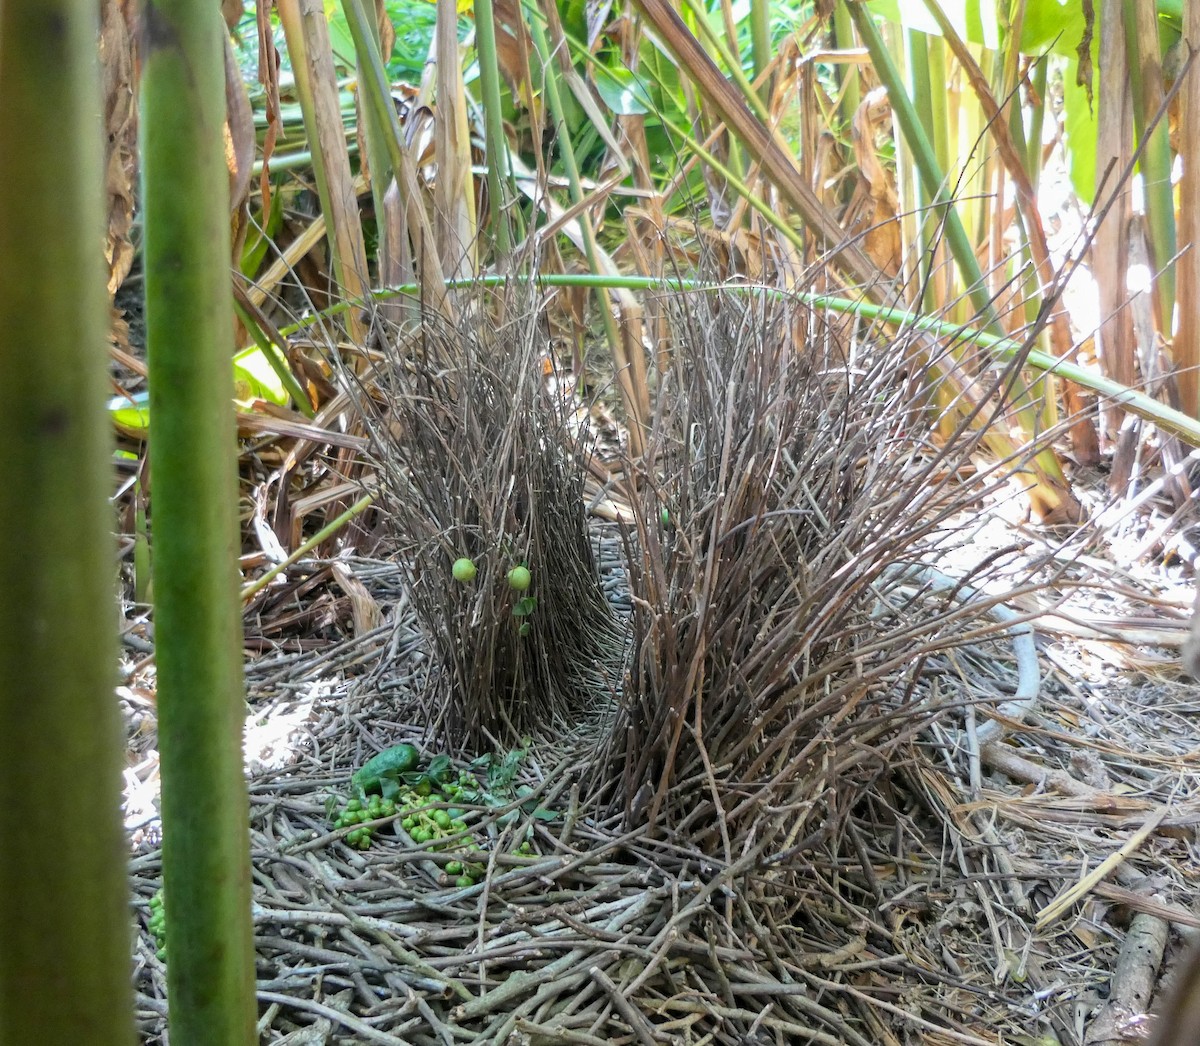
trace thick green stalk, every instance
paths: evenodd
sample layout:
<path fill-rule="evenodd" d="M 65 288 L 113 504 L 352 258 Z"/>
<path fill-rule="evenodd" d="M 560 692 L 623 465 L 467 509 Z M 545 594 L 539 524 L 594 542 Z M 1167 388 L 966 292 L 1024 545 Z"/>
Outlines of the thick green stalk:
<path fill-rule="evenodd" d="M 356 96 L 365 132 L 365 150 L 374 210 L 378 244 L 377 255 L 382 266 L 382 259 L 397 248 L 388 243 L 385 197 L 394 175 L 386 143 L 386 137 L 390 130 L 380 119 L 375 107 L 369 104 L 360 89 Z M 383 61 L 380 51 L 379 25 L 374 16 L 374 6 L 369 13 L 364 0 L 343 0 L 343 7 L 354 5 L 357 17 L 372 37 L 376 45 L 375 51 L 355 48 L 358 84 L 362 84 L 375 73 L 367 69 L 368 63 L 375 60 Z"/>
<path fill-rule="evenodd" d="M 756 80 L 765 72 L 772 59 L 770 33 L 771 9 L 770 0 L 751 0 L 750 11 L 750 20 L 754 76 Z M 764 101 L 769 97 L 769 86 L 764 84 L 762 89 Z"/>
<path fill-rule="evenodd" d="M 320 0 L 278 0 L 276 7 L 284 32 L 313 161 L 313 171 L 326 227 L 332 265 L 340 294 L 351 299 L 361 299 L 369 280 L 361 219 L 355 196 L 326 17 Z M 346 316 L 351 337 L 360 344 L 365 340 L 367 328 L 356 310 Z"/>
<path fill-rule="evenodd" d="M 254 1044 L 256 1012 L 249 878 L 248 800 L 242 761 L 244 698 L 237 564 L 239 545 L 235 427 L 232 402 L 233 309 L 230 278 L 229 205 L 222 130 L 224 117 L 223 24 L 212 0 L 147 0 L 143 8 L 142 140 L 146 310 L 151 418 L 151 497 L 164 836 L 163 863 L 168 932 L 168 981 L 172 1042 L 184 1046 L 197 1043 Z"/>
<path fill-rule="evenodd" d="M 936 308 L 936 288 L 928 280 L 935 267 L 933 255 L 940 218 L 931 206 L 931 196 L 925 183 L 917 176 L 911 149 L 903 137 L 897 144 L 898 159 L 903 158 L 903 164 L 898 163 L 901 198 L 901 212 L 906 230 L 913 234 L 907 240 L 913 246 L 915 257 L 909 271 L 925 289 L 924 301 L 927 307 Z M 935 92 L 931 86 L 928 53 L 928 35 L 917 30 L 903 29 L 905 55 L 907 62 L 910 94 L 925 132 L 932 142 L 934 133 L 933 102 L 934 95 L 945 95 L 940 88 Z"/>
<path fill-rule="evenodd" d="M 531 34 L 536 51 L 545 71 L 545 91 L 547 107 L 567 177 L 569 196 L 573 205 L 579 205 L 583 199 L 582 183 L 566 118 L 559 83 L 559 75 L 541 19 L 535 17 L 530 19 Z M 608 344 L 614 359 L 620 359 L 621 339 L 613 316 L 609 295 L 605 289 L 598 289 L 600 312 Z M 594 229 L 587 211 L 580 211 L 579 220 L 584 238 L 585 252 L 590 270 L 597 275 L 603 273 L 597 255 Z"/>
<path fill-rule="evenodd" d="M 842 89 L 842 99 L 841 110 L 844 119 L 849 123 L 858 109 L 860 101 L 859 78 L 858 70 L 853 64 L 840 63 L 834 68 Z M 844 0 L 837 0 L 833 12 L 834 46 L 839 50 L 850 50 L 855 46 L 852 22 Z"/>
<path fill-rule="evenodd" d="M 987 287 L 979 267 L 970 241 L 960 219 L 955 202 L 947 190 L 943 172 L 938 168 L 934 151 L 904 85 L 903 79 L 892 60 L 870 14 L 860 0 L 849 0 L 848 7 L 860 36 L 869 53 L 877 75 L 886 87 L 896 120 L 911 151 L 925 190 L 931 198 L 940 218 L 944 219 L 946 238 L 974 307 L 985 319 L 988 327 L 995 334 L 1003 333 L 992 308 Z"/>
<path fill-rule="evenodd" d="M 494 10 L 492 0 L 475 0 L 476 45 L 480 67 L 482 98 L 485 117 L 485 139 L 487 163 L 487 182 L 495 248 L 501 259 L 506 259 L 511 250 L 511 242 L 507 206 L 515 196 L 511 189 L 511 173 L 509 168 L 507 143 L 504 134 Z"/>
<path fill-rule="evenodd" d="M 1138 164 L 1142 176 L 1150 244 L 1154 265 L 1154 281 L 1160 329 L 1166 336 L 1171 332 L 1175 295 L 1175 276 L 1176 232 L 1168 122 L 1162 109 L 1164 97 L 1157 25 L 1154 11 L 1125 0 L 1124 14 L 1135 131 L 1146 143 Z"/>
<path fill-rule="evenodd" d="M 1044 131 L 1046 108 L 1046 95 L 1048 84 L 1049 58 L 1043 55 L 1036 63 L 1032 78 L 1032 92 L 1034 100 L 1030 105 L 1030 128 L 1026 148 L 1026 166 L 1035 194 L 1039 185 L 1042 166 L 1042 138 Z M 1020 107 L 1014 107 L 1015 112 L 1021 112 Z"/>
<path fill-rule="evenodd" d="M 103 241 L 103 175 L 96 40 L 98 6 L 89 0 L 0 2 L 0 333 L 0 442 L 8 456 L 10 474 L 0 488 L 0 516 L 8 530 L 0 544 L 0 680 L 0 1042 L 16 1044 L 123 1046 L 134 1043 L 130 981 L 130 923 L 120 805 L 121 731 L 114 693 L 117 613 L 109 488 L 112 471 L 111 431 L 105 410 L 107 307 L 99 246 Z"/>

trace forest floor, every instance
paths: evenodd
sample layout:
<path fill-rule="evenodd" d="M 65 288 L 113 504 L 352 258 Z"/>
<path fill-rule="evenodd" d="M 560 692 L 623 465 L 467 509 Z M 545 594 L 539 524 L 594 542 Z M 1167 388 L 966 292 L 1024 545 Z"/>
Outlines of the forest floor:
<path fill-rule="evenodd" d="M 1165 500 L 1144 500 L 1137 512 L 1105 517 L 1102 476 L 1074 477 L 1100 521 L 1063 539 L 1012 517 L 1011 505 L 986 505 L 974 521 L 973 556 L 1010 557 L 1014 572 L 1069 561 L 1068 585 L 1018 596 L 1008 608 L 1034 620 L 1041 677 L 1036 707 L 1021 723 L 1003 720 L 1003 744 L 973 744 L 972 731 L 935 718 L 880 781 L 876 800 L 886 817 L 864 810 L 856 822 L 862 863 L 855 873 L 819 858 L 803 924 L 780 938 L 789 955 L 767 970 L 762 957 L 771 941 L 737 939 L 721 912 L 738 901 L 733 883 L 610 819 L 593 815 L 573 768 L 589 736 L 533 739 L 527 749 L 480 760 L 430 750 L 421 698 L 431 660 L 395 563 L 359 558 L 302 561 L 286 577 L 287 599 L 246 622 L 249 716 L 246 730 L 262 1042 L 498 1043 L 815 1042 L 886 1043 L 1119 1042 L 1138 1038 L 1148 1002 L 1129 965 L 1128 945 L 1151 937 L 1149 984 L 1158 986 L 1181 947 L 1181 931 L 1200 926 L 1195 904 L 1200 689 L 1181 679 L 1176 655 L 1192 600 L 1192 584 Z M 129 605 L 123 705 L 129 741 L 125 799 L 140 931 L 135 956 L 139 1024 L 144 1042 L 165 1042 L 166 971 L 148 927 L 149 901 L 161 883 L 153 665 L 144 655 L 144 619 Z M 442 778 L 479 782 L 459 836 L 419 843 L 400 828 L 403 812 L 379 822 L 367 850 L 352 847 L 331 821 L 352 796 L 351 776 L 372 755 L 404 741 L 451 760 Z M 928 666 L 987 720 L 1016 687 L 1012 650 L 994 639 Z M 595 522 L 595 546 L 617 614 L 623 614 L 620 549 L 613 524 Z M 454 860 L 487 866 L 473 885 L 458 885 Z"/>

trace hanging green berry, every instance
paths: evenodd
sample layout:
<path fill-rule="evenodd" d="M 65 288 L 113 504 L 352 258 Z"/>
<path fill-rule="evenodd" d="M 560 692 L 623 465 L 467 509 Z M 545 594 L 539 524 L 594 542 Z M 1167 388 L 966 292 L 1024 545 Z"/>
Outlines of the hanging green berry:
<path fill-rule="evenodd" d="M 454 579 L 462 583 L 468 583 L 474 580 L 477 574 L 477 567 L 470 558 L 463 557 L 456 560 L 453 565 L 452 570 Z"/>

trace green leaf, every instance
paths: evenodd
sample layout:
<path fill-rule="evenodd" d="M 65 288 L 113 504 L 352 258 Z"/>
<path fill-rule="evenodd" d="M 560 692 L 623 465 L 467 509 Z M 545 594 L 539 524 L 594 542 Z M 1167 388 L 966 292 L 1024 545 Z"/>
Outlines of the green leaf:
<path fill-rule="evenodd" d="M 1085 208 L 1093 202 L 1096 189 L 1096 151 L 1098 124 L 1096 106 L 1099 100 L 1094 96 L 1090 107 L 1085 88 L 1076 84 L 1077 58 L 1071 58 L 1063 72 L 1063 95 L 1065 142 L 1064 146 L 1070 179 L 1076 194 Z M 1093 71 L 1097 69 L 1093 53 Z M 1107 190 L 1114 188 L 1111 183 Z"/>
<path fill-rule="evenodd" d="M 597 92 L 604 103 L 613 113 L 620 115 L 642 115 L 654 111 L 654 105 L 640 77 L 626 68 L 611 68 L 597 67 L 594 71 L 594 80 Z"/>
<path fill-rule="evenodd" d="M 124 431 L 135 437 L 145 438 L 149 428 L 149 394 L 144 392 L 128 396 L 118 396 L 111 399 L 108 406 L 110 416 L 114 424 Z"/>
<path fill-rule="evenodd" d="M 290 397 L 265 354 L 258 346 L 241 351 L 234 358 L 235 399 L 245 402 L 258 399 L 284 407 L 290 402 Z"/>
<path fill-rule="evenodd" d="M 941 0 L 940 7 L 963 40 L 997 50 L 1000 45 L 1000 30 L 996 16 L 996 6 L 992 0 Z M 870 0 L 866 6 L 871 12 L 906 28 L 935 36 L 941 35 L 938 25 L 922 3 L 906 2 L 902 4 L 897 0 Z M 1058 0 L 1044 0 L 1052 5 Z M 1031 0 L 1030 7 L 1038 1 Z"/>
<path fill-rule="evenodd" d="M 522 598 L 515 604 L 512 612 L 514 616 L 521 617 L 528 616 L 532 614 L 536 608 L 537 602 L 536 597 L 528 596 Z"/>
<path fill-rule="evenodd" d="M 445 781 L 451 776 L 452 767 L 450 757 L 445 754 L 440 754 L 432 759 L 426 772 L 426 776 L 435 784 Z"/>

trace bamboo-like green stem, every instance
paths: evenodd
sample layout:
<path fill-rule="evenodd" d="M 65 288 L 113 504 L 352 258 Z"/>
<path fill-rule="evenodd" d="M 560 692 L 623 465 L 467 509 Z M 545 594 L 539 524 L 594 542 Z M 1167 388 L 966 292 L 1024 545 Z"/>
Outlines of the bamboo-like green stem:
<path fill-rule="evenodd" d="M 243 601 L 249 599 L 289 567 L 303 558 L 314 548 L 318 546 L 338 531 L 348 522 L 360 514 L 374 502 L 375 494 L 366 494 L 313 535 L 285 559 L 242 588 L 241 597 Z"/>
<path fill-rule="evenodd" d="M 852 119 L 860 104 L 859 74 L 855 66 L 840 62 L 836 67 L 836 74 L 842 89 L 842 116 L 848 122 Z M 838 50 L 849 50 L 854 46 L 852 22 L 844 0 L 837 0 L 833 12 L 834 43 Z"/>
<path fill-rule="evenodd" d="M 771 8 L 770 0 L 751 0 L 750 19 L 754 76 L 756 80 L 763 75 L 772 60 L 770 33 Z M 763 84 L 761 97 L 765 99 L 769 96 L 769 85 Z"/>
<path fill-rule="evenodd" d="M 1024 364 L 1038 372 L 1051 373 L 1090 390 L 1192 444 L 1200 447 L 1200 422 L 1128 386 L 1100 376 L 1095 371 L 1035 349 L 1027 351 L 1022 341 L 907 310 L 880 305 L 861 299 L 848 299 L 750 284 L 713 283 L 709 281 L 675 278 L 548 273 L 531 276 L 516 274 L 446 281 L 447 289 L 496 288 L 512 282 L 537 284 L 542 287 L 608 288 L 661 293 L 671 291 L 780 294 L 803 302 L 814 308 L 879 320 L 898 329 L 914 328 L 956 344 L 969 344 L 987 351 L 999 362 L 1008 362 L 1020 355 Z M 372 290 L 371 298 L 381 301 L 400 296 L 417 297 L 426 289 L 414 283 Z M 289 336 L 351 307 L 345 303 L 340 303 L 280 331 Z"/>
<path fill-rule="evenodd" d="M 989 299 L 988 290 L 970 241 L 959 217 L 956 205 L 947 188 L 943 172 L 938 168 L 934 151 L 888 50 L 862 0 L 847 0 L 849 10 L 877 73 L 887 89 L 894 114 L 912 154 L 924 187 L 944 222 L 947 241 L 973 305 L 993 333 L 1003 334 Z"/>
<path fill-rule="evenodd" d="M 1175 218 L 1169 133 L 1165 112 L 1160 112 L 1163 102 L 1163 88 L 1158 46 L 1157 23 L 1153 9 L 1144 9 L 1132 0 L 1124 0 L 1125 35 L 1132 95 L 1135 132 L 1146 143 L 1138 162 L 1143 184 L 1151 254 L 1153 259 L 1155 294 L 1160 328 L 1166 336 L 1171 332 L 1175 295 L 1174 259 L 1176 252 Z"/>
<path fill-rule="evenodd" d="M 503 264 L 511 250 L 512 240 L 508 216 L 508 202 L 516 196 L 512 188 L 507 144 L 504 134 L 494 10 L 492 0 L 474 0 L 477 51 L 480 67 L 482 98 L 485 120 L 485 142 L 487 162 L 487 181 L 495 249 Z"/>
<path fill-rule="evenodd" d="M 233 308 L 229 270 L 229 212 L 222 126 L 224 118 L 223 23 L 211 0 L 147 0 L 143 8 L 142 141 L 146 310 L 150 401 L 154 427 L 150 445 L 159 729 L 162 775 L 164 892 L 169 913 L 168 980 L 172 1041 L 187 1046 L 200 1043 L 247 1046 L 257 1041 L 252 930 L 250 917 L 248 803 L 242 756 L 244 694 L 237 564 L 238 550 L 236 435 L 232 403 Z"/>
<path fill-rule="evenodd" d="M 0 544 L 0 680 L 0 1041 L 15 1044 L 133 1046 L 128 893 L 120 812 L 122 733 L 114 694 L 117 614 L 109 485 L 112 457 L 111 434 L 105 409 L 107 308 L 99 247 L 103 240 L 100 78 L 97 67 L 98 5 L 87 0 L 0 3 L 0 324 L 6 347 L 0 355 L 0 438 L 9 458 L 9 475 L 0 488 L 0 516 L 8 530 Z M 34 809 L 55 790 L 60 796 L 50 823 Z"/>
<path fill-rule="evenodd" d="M 1030 105 L 1030 128 L 1026 148 L 1026 166 L 1035 194 L 1038 188 L 1042 167 L 1042 139 L 1045 121 L 1049 63 L 1048 56 L 1043 56 L 1035 64 L 1032 79 L 1032 92 L 1035 100 Z M 1021 109 L 1016 107 L 1017 113 Z"/>
<path fill-rule="evenodd" d="M 367 103 L 360 90 L 357 95 L 365 131 L 365 149 L 378 238 L 378 258 L 382 259 L 392 248 L 388 243 L 389 233 L 386 217 L 385 197 L 394 175 L 386 143 L 389 128 L 381 122 L 375 107 Z M 379 27 L 372 10 L 370 18 L 364 4 L 365 0 L 343 0 L 343 8 L 353 5 L 359 18 L 368 29 L 376 45 L 374 50 L 354 48 L 358 79 L 360 84 L 368 79 L 367 62 L 383 60 L 379 47 Z"/>
<path fill-rule="evenodd" d="M 556 139 L 567 177 L 569 198 L 575 206 L 583 201 L 582 183 L 564 111 L 562 98 L 559 88 L 559 73 L 540 18 L 534 17 L 529 22 L 535 49 L 545 71 L 545 96 Z M 610 351 L 614 359 L 619 359 L 622 350 L 620 336 L 612 311 L 610 300 L 605 288 L 598 290 L 601 317 Z M 587 211 L 580 211 L 579 222 L 583 232 L 585 253 L 589 267 L 593 273 L 600 274 L 601 270 L 597 253 L 594 229 Z"/>

